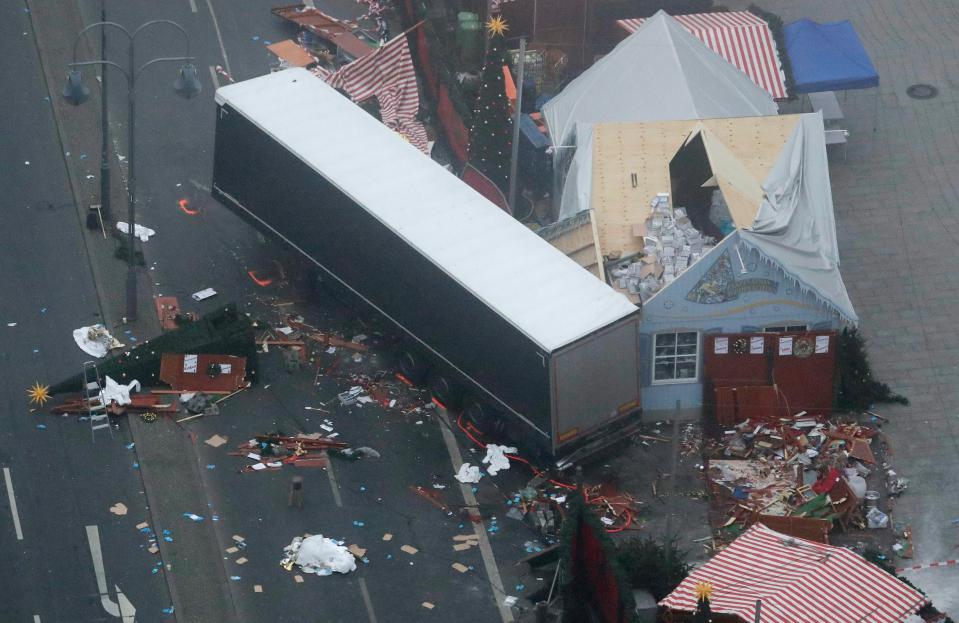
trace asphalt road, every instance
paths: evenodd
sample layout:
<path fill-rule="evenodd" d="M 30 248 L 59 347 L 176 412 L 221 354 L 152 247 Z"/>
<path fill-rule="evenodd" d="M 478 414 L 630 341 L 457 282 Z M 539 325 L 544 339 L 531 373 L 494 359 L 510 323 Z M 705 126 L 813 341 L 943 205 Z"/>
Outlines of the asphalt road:
<path fill-rule="evenodd" d="M 244 579 L 229 583 L 241 620 L 301 620 L 304 611 L 342 620 L 403 621 L 425 617 L 424 600 L 437 605 L 433 618 L 447 619 L 454 609 L 462 622 L 499 620 L 495 599 L 477 550 L 454 558 L 450 537 L 468 527 L 408 491 L 411 485 L 428 485 L 436 474 L 448 482 L 453 471 L 436 422 L 406 422 L 392 433 L 379 430 L 381 414 L 373 420 L 343 427 L 343 435 L 388 451 L 382 462 L 352 464 L 340 474 L 342 508 L 333 501 L 324 471 L 307 473 L 310 513 L 289 516 L 283 508 L 286 476 L 233 474 L 224 460 L 200 445 L 205 461 L 220 463 L 220 468 L 203 476 L 212 511 L 222 516 L 215 529 L 222 549 L 236 532 L 250 539 L 249 563 L 243 568 L 226 561 L 229 574 Z M 209 197 L 215 108 L 213 98 L 216 82 L 227 82 L 210 69 L 221 64 L 237 81 L 265 74 L 274 60 L 265 45 L 294 35 L 296 29 L 271 15 L 272 0 L 252 0 L 241 3 L 212 0 L 156 2 L 107 0 L 107 18 L 131 29 L 149 20 L 172 19 L 183 25 L 190 36 L 190 54 L 194 56 L 204 91 L 192 100 L 179 99 L 171 90 L 177 64 L 152 66 L 143 73 L 137 87 L 137 158 L 138 222 L 158 232 L 143 248 L 148 266 L 140 272 L 154 294 L 177 296 L 184 310 L 203 313 L 232 300 L 255 314 L 263 310 L 263 300 L 279 294 L 271 288 L 259 288 L 247 274 L 252 270 L 279 278 L 274 260 L 290 251 L 267 241 Z M 311 585 L 299 586 L 276 563 L 283 545 L 297 534 L 324 531 L 370 546 L 378 557 L 354 575 L 343 578 L 310 578 Z M 233 439 L 264 430 L 287 409 L 301 410 L 288 393 L 250 394 L 254 401 L 234 414 L 236 423 L 247 422 Z M 162 25 L 143 32 L 137 39 L 137 65 L 154 56 L 180 55 L 186 50 L 176 30 Z M 118 161 L 126 176 L 126 102 L 118 72 L 110 75 L 111 132 Z M 122 585 L 138 610 L 137 621 L 164 620 L 165 590 L 157 590 L 151 602 Z M 401 554 L 375 542 L 386 532 L 396 533 L 395 549 L 406 542 L 424 550 L 415 560 L 400 561 Z M 144 539 L 136 531 L 125 551 L 139 578 L 151 570 L 133 555 Z M 99 20 L 99 0 L 78 0 L 84 23 Z M 351 0 L 318 4 L 339 10 L 339 15 L 357 15 L 362 8 Z M 109 38 L 110 59 L 123 62 L 124 39 L 115 32 Z M 192 303 L 188 295 L 206 287 L 214 287 L 219 295 L 203 303 Z M 87 587 L 70 587 L 70 594 L 97 593 L 91 573 Z M 309 385 L 295 388 L 296 402 L 311 401 Z M 456 559 L 475 568 L 463 576 L 449 567 Z M 94 132 L 85 151 L 96 155 L 99 146 Z M 87 281 L 78 285 L 92 301 L 92 284 Z M 76 304 L 64 320 L 73 328 Z M 263 584 L 266 593 L 253 593 L 252 582 Z M 179 208 L 182 199 L 188 200 L 192 216 Z M 126 440 L 112 445 L 124 453 Z M 70 213 L 74 230 L 79 227 L 74 211 Z M 366 522 L 362 530 L 351 522 L 355 520 Z M 93 70 L 85 73 L 92 88 Z M 519 545 L 509 547 L 519 555 L 523 551 Z M 51 128 L 51 119 L 36 121 Z M 64 41 L 74 35 L 63 29 Z M 81 184 L 91 184 L 82 173 Z M 279 418 L 286 428 L 290 418 Z"/>
<path fill-rule="evenodd" d="M 77 215 L 66 176 L 65 164 L 41 72 L 29 14 L 22 2 L 4 2 L 0 8 L 0 52 L 15 71 L 5 71 L 8 93 L 0 102 L 0 118 L 4 119 L 3 147 L 0 151 L 0 183 L 6 232 L 0 249 L 0 461 L 0 587 L 0 621 L 78 622 L 106 620 L 94 567 L 86 526 L 97 526 L 111 601 L 117 584 L 137 609 L 158 613 L 170 603 L 161 574 L 150 573 L 155 560 L 142 546 L 146 539 L 132 527 L 145 519 L 147 503 L 138 471 L 133 466 L 126 427 L 116 431 L 114 440 L 103 430 L 94 444 L 88 422 L 31 413 L 25 391 L 33 382 L 52 383 L 79 371 L 87 356 L 72 343 L 72 329 L 97 322 L 100 314 Z M 125 516 L 112 515 L 107 509 L 119 501 L 129 509 Z"/>

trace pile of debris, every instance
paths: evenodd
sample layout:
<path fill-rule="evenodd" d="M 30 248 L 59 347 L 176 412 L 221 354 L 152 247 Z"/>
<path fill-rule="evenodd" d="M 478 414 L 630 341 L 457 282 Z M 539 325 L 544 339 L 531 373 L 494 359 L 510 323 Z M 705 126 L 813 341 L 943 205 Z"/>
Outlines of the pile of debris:
<path fill-rule="evenodd" d="M 625 261 L 610 271 L 619 288 L 638 295 L 644 303 L 664 286 L 670 283 L 709 250 L 715 241 L 711 236 L 705 236 L 695 228 L 683 207 L 669 208 L 669 193 L 659 193 L 652 199 L 650 214 L 636 233 L 643 236 L 644 247 L 637 261 Z"/>
<path fill-rule="evenodd" d="M 240 445 L 237 450 L 229 453 L 232 456 L 241 456 L 252 460 L 254 462 L 243 467 L 240 472 L 245 473 L 257 471 L 277 470 L 286 465 L 292 465 L 296 467 L 328 467 L 328 450 L 332 449 L 344 451 L 350 447 L 346 443 L 325 437 L 316 432 L 311 434 L 300 434 L 294 437 L 272 434 L 258 435 L 254 438 Z"/>
<path fill-rule="evenodd" d="M 827 418 L 809 416 L 804 412 L 792 417 L 765 421 L 747 420 L 724 432 L 718 443 L 712 442 L 706 451 L 706 476 L 713 503 L 711 518 L 724 537 L 733 538 L 759 520 L 781 530 L 784 521 L 824 538 L 836 522 L 843 528 L 883 528 L 889 525 L 889 516 L 878 508 L 880 493 L 868 489 L 866 478 L 880 467 L 873 449 L 879 430 L 875 427 L 856 423 L 831 422 Z M 880 468 L 886 471 L 887 497 L 899 496 L 909 483 L 883 463 Z"/>

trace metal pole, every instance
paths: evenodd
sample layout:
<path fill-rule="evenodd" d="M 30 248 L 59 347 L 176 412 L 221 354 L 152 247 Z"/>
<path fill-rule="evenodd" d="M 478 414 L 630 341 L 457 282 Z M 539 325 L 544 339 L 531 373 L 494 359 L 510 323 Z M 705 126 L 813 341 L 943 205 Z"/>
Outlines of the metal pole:
<path fill-rule="evenodd" d="M 101 149 L 100 176 L 100 212 L 101 218 L 111 219 L 110 182 L 109 145 L 108 118 L 108 67 L 104 65 L 101 69 L 101 136 L 102 140 Z M 106 28 L 101 27 L 101 61 L 107 61 L 107 43 Z M 107 22 L 106 7 L 106 0 L 101 0 L 101 22 Z"/>
<path fill-rule="evenodd" d="M 126 317 L 129 322 L 135 321 L 137 317 L 137 296 L 135 214 L 136 191 L 135 124 L 135 65 L 134 46 L 132 37 L 129 46 L 128 106 L 128 242 L 128 269 L 126 289 Z"/>
<path fill-rule="evenodd" d="M 761 619 L 761 600 L 756 600 L 755 610 L 754 623 L 760 623 Z"/>
<path fill-rule="evenodd" d="M 508 201 L 512 213 L 516 215 L 516 201 L 518 157 L 520 134 L 520 123 L 522 112 L 523 87 L 526 45 L 525 37 L 520 39 L 519 59 L 516 88 L 516 101 L 512 141 Z"/>

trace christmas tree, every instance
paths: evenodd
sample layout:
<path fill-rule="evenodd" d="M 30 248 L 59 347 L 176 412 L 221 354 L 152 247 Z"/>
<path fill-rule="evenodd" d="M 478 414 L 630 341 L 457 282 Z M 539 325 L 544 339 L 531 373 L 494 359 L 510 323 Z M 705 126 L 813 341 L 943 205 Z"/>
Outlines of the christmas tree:
<path fill-rule="evenodd" d="M 474 109 L 473 122 L 470 132 L 469 155 L 470 163 L 497 185 L 503 192 L 507 190 L 510 165 L 512 126 L 509 102 L 506 95 L 503 67 L 509 65 L 504 36 L 509 27 L 500 15 L 494 15 L 486 24 L 489 44 L 482 72 L 482 80 Z"/>

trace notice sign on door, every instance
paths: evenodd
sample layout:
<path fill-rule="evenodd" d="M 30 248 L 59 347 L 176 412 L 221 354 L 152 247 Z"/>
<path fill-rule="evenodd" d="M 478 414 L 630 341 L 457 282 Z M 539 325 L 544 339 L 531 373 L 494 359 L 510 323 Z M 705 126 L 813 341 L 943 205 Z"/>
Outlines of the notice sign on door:
<path fill-rule="evenodd" d="M 789 336 L 784 337 L 779 337 L 779 356 L 788 356 L 793 354 L 793 337 Z"/>
<path fill-rule="evenodd" d="M 750 338 L 750 354 L 764 354 L 764 337 L 760 336 L 754 336 Z"/>
<path fill-rule="evenodd" d="M 716 337 L 714 340 L 714 354 L 728 354 L 729 342 L 727 337 Z"/>
<path fill-rule="evenodd" d="M 822 335 L 820 336 L 816 336 L 815 347 L 815 354 L 825 354 L 829 352 L 829 335 Z"/>

